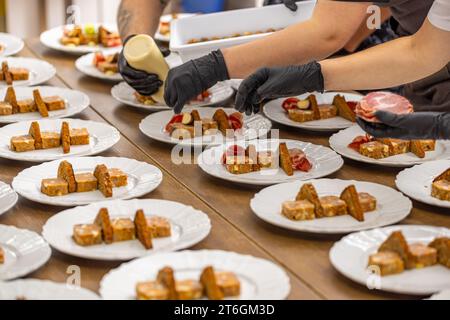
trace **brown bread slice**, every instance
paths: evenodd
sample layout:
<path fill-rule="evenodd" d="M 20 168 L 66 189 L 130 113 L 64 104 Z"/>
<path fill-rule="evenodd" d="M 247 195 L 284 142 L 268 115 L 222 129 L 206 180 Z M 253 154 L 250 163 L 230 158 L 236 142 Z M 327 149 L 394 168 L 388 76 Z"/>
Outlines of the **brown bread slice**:
<path fill-rule="evenodd" d="M 223 300 L 224 296 L 223 292 L 220 289 L 217 283 L 217 281 L 214 270 L 212 266 L 207 266 L 203 271 L 200 277 L 200 281 L 203 286 L 205 290 L 206 296 L 211 300 Z"/>
<path fill-rule="evenodd" d="M 18 104 L 17 99 L 14 88 L 10 86 L 7 89 L 4 101 L 8 103 L 12 106 L 12 112 L 13 114 L 21 112 Z"/>
<path fill-rule="evenodd" d="M 333 100 L 333 105 L 335 105 L 338 109 L 338 115 L 345 119 L 350 120 L 348 121 L 356 122 L 356 115 L 348 105 L 344 97 L 340 95 L 336 95 Z"/>
<path fill-rule="evenodd" d="M 361 222 L 365 221 L 364 220 L 364 213 L 359 200 L 359 196 L 357 191 L 354 185 L 349 185 L 351 186 L 346 187 L 341 194 L 340 197 L 347 205 L 347 210 L 350 215 L 357 220 Z"/>
<path fill-rule="evenodd" d="M 283 169 L 288 176 L 292 176 L 294 173 L 292 162 L 290 155 L 289 150 L 286 143 L 280 143 L 279 148 L 279 160 L 281 168 Z"/>
<path fill-rule="evenodd" d="M 314 120 L 318 120 L 321 118 L 320 115 L 320 110 L 318 105 L 317 100 L 315 95 L 311 95 L 307 97 L 307 101 L 308 99 L 310 103 L 310 107 L 314 114 Z"/>
<path fill-rule="evenodd" d="M 77 192 L 76 191 L 76 183 L 74 171 L 72 166 L 68 161 L 64 160 L 59 164 L 57 177 L 65 180 L 68 184 L 68 189 L 69 193 Z"/>
<path fill-rule="evenodd" d="M 435 178 L 434 177 L 433 182 L 435 182 L 443 180 L 450 180 L 450 168 L 446 170 L 439 175 Z"/>
<path fill-rule="evenodd" d="M 35 141 L 35 148 L 36 150 L 43 149 L 43 142 L 42 135 L 40 129 L 39 123 L 37 121 L 33 121 L 35 122 L 32 122 L 29 130 L 29 134 Z"/>
<path fill-rule="evenodd" d="M 323 217 L 324 216 L 323 209 L 321 205 L 319 197 L 315 188 L 311 183 L 306 183 L 302 185 L 302 186 L 296 197 L 296 201 L 305 200 L 307 200 L 313 204 L 315 208 L 315 214 L 317 218 Z"/>
<path fill-rule="evenodd" d="M 396 232 L 392 232 L 390 236 L 382 243 L 378 250 L 378 252 L 383 252 L 387 251 L 396 252 L 401 257 L 405 264 L 406 266 L 410 254 L 408 245 L 405 238 L 401 231 L 394 231 Z"/>
<path fill-rule="evenodd" d="M 98 183 L 98 188 L 102 193 L 105 197 L 112 197 L 113 193 L 112 189 L 113 185 L 107 167 L 103 164 L 101 164 L 96 166 L 94 173 L 94 175 L 97 179 Z"/>
<path fill-rule="evenodd" d="M 178 300 L 178 295 L 176 289 L 176 283 L 173 269 L 169 267 L 165 267 L 159 271 L 157 277 L 157 281 L 166 287 L 169 293 L 168 299 L 171 300 Z"/>
<path fill-rule="evenodd" d="M 33 90 L 33 97 L 38 110 L 42 117 L 48 117 L 49 115 L 47 107 L 42 98 L 38 89 L 34 89 L 36 90 Z"/>
<path fill-rule="evenodd" d="M 109 213 L 107 208 L 101 208 L 98 213 L 95 219 L 94 223 L 100 227 L 102 231 L 102 235 L 104 243 L 111 244 L 113 241 L 113 229 L 110 218 Z"/>
<path fill-rule="evenodd" d="M 61 135 L 60 133 L 61 138 L 61 142 L 63 149 L 63 153 L 68 154 L 66 153 L 70 153 L 70 130 L 68 122 L 64 121 L 63 121 L 61 129 Z"/>
<path fill-rule="evenodd" d="M 136 211 L 134 222 L 135 224 L 136 236 L 138 239 L 146 249 L 150 249 L 153 248 L 152 239 L 152 230 L 149 226 L 143 210 L 142 211 L 141 209 Z"/>
<path fill-rule="evenodd" d="M 410 144 L 410 148 L 412 153 L 416 155 L 416 156 L 420 158 L 424 158 L 425 156 L 425 151 L 422 144 L 419 140 L 412 140 Z"/>
<path fill-rule="evenodd" d="M 192 110 L 191 113 L 192 118 L 194 122 L 197 121 L 201 121 L 201 117 L 198 111 L 199 110 Z"/>
<path fill-rule="evenodd" d="M 2 69 L 3 77 L 7 85 L 12 85 L 13 81 L 12 75 L 9 70 L 9 67 L 7 61 L 3 61 L 2 64 Z"/>
<path fill-rule="evenodd" d="M 224 110 L 222 109 L 217 109 L 213 116 L 213 120 L 214 120 L 218 123 L 218 127 L 221 132 L 224 136 L 226 136 L 227 130 L 231 129 L 230 124 L 229 126 L 228 116 Z"/>

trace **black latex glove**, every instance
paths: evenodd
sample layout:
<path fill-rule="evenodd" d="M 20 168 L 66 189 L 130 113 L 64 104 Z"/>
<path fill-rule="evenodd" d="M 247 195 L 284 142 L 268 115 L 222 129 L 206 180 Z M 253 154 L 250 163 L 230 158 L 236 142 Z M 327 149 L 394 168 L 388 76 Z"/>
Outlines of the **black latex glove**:
<path fill-rule="evenodd" d="M 264 6 L 269 5 L 284 3 L 285 6 L 292 11 L 297 11 L 298 7 L 296 3 L 296 0 L 265 0 L 264 2 Z"/>
<path fill-rule="evenodd" d="M 180 113 L 185 104 L 220 81 L 229 80 L 228 71 L 221 51 L 217 50 L 207 55 L 197 59 L 189 61 L 177 67 L 170 70 L 165 83 L 165 89 L 164 98 L 168 106 L 174 109 L 174 113 Z"/>
<path fill-rule="evenodd" d="M 150 96 L 154 94 L 158 91 L 160 87 L 163 83 L 156 74 L 152 73 L 148 73 L 144 71 L 137 70 L 131 67 L 127 62 L 124 56 L 123 48 L 119 55 L 118 66 L 119 72 L 125 81 L 139 93 L 145 96 Z M 160 49 L 164 57 L 165 57 L 170 53 L 167 49 Z M 124 45 L 134 34 L 126 38 L 123 44 Z"/>
<path fill-rule="evenodd" d="M 260 104 L 265 100 L 300 95 L 305 93 L 314 91 L 323 92 L 324 88 L 324 82 L 320 64 L 316 62 L 312 62 L 307 64 L 299 66 L 294 66 L 271 68 L 263 68 L 257 71 L 242 82 L 237 92 L 235 107 L 239 112 L 244 112 L 248 115 L 258 112 Z"/>
<path fill-rule="evenodd" d="M 399 115 L 384 111 L 378 111 L 374 114 L 382 123 L 370 123 L 359 118 L 357 120 L 358 123 L 364 131 L 373 136 L 379 138 L 394 138 L 408 140 L 433 139 L 450 139 L 450 113 L 430 112 L 418 112 Z"/>

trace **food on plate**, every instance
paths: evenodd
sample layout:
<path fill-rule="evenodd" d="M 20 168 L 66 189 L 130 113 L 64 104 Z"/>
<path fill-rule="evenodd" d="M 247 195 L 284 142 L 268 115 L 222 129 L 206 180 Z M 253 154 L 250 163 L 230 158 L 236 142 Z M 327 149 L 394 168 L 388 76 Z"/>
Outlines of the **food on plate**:
<path fill-rule="evenodd" d="M 118 218 L 112 220 L 111 223 L 113 231 L 113 242 L 117 242 L 133 240 L 135 239 L 135 227 L 134 223 L 131 219 L 127 218 Z"/>
<path fill-rule="evenodd" d="M 447 169 L 433 180 L 432 183 L 431 188 L 432 188 L 431 192 L 431 196 L 438 199 L 448 201 L 450 201 L 450 169 Z"/>
<path fill-rule="evenodd" d="M 0 74 L 0 81 L 5 81 L 7 85 L 12 85 L 14 80 L 15 81 L 21 81 L 28 80 L 29 78 L 30 73 L 28 69 L 24 68 L 10 68 L 7 61 L 3 61 L 2 64 L 2 71 Z"/>
<path fill-rule="evenodd" d="M 108 30 L 103 26 L 100 26 L 96 29 L 95 26 L 89 24 L 84 27 L 77 25 L 70 27 L 65 27 L 64 29 L 62 38 L 60 40 L 61 44 L 68 46 L 74 46 L 87 45 L 92 46 L 101 45 L 105 47 L 114 47 L 122 45 L 121 41 L 120 36 L 117 32 L 112 32 Z"/>
<path fill-rule="evenodd" d="M 15 91 L 13 87 L 9 86 L 7 89 L 6 94 L 2 102 L 0 102 L 0 115 L 10 115 L 20 113 L 25 113 L 34 112 L 38 111 L 42 117 L 48 117 L 50 111 L 62 110 L 66 108 L 65 100 L 58 96 L 42 97 L 38 89 L 33 89 L 33 99 L 17 100 Z"/>
<path fill-rule="evenodd" d="M 262 30 L 255 31 L 253 33 L 252 31 L 248 31 L 241 33 L 235 33 L 231 35 L 225 36 L 215 36 L 209 37 L 193 38 L 188 40 L 187 44 L 193 44 L 212 41 L 219 40 L 221 40 L 235 38 L 243 36 L 247 36 L 265 33 L 272 33 L 277 31 L 282 30 L 282 28 L 278 29 L 270 28 L 264 31 Z"/>
<path fill-rule="evenodd" d="M 0 264 L 4 264 L 5 260 L 5 256 L 4 251 L 2 247 L 0 247 Z"/>
<path fill-rule="evenodd" d="M 367 193 L 358 193 L 354 185 L 350 185 L 342 191 L 340 197 L 332 195 L 319 196 L 313 184 L 309 183 L 305 183 L 301 187 L 296 196 L 295 200 L 282 202 L 281 214 L 291 220 L 299 221 L 306 220 L 312 220 L 316 218 L 320 218 L 340 216 L 348 214 L 360 222 L 364 221 L 364 213 L 376 210 L 376 198 Z M 364 200 L 365 205 L 361 204 Z"/>
<path fill-rule="evenodd" d="M 358 104 L 355 111 L 358 117 L 370 122 L 379 122 L 374 113 L 381 110 L 397 114 L 405 114 L 413 112 L 413 106 L 406 98 L 396 94 L 389 92 L 371 92 L 363 98 Z"/>
<path fill-rule="evenodd" d="M 102 243 L 102 232 L 101 227 L 96 224 L 78 224 L 73 227 L 73 239 L 75 243 L 81 246 L 90 246 L 100 244 Z"/>
<path fill-rule="evenodd" d="M 221 300 L 225 297 L 236 297 L 240 295 L 241 289 L 241 285 L 239 279 L 233 272 L 227 271 L 215 271 L 212 266 L 206 266 L 203 270 L 198 280 L 190 279 L 176 280 L 175 273 L 171 267 L 167 266 L 158 271 L 156 280 L 136 283 L 136 297 L 140 300 L 189 300 L 200 299 L 205 297 L 211 300 Z"/>
<path fill-rule="evenodd" d="M 128 176 L 121 170 L 117 168 L 112 168 L 108 170 L 111 181 L 114 187 L 122 187 L 127 185 L 128 183 Z"/>
<path fill-rule="evenodd" d="M 435 140 L 414 140 L 410 141 L 397 139 L 386 138 L 380 139 L 372 137 L 367 134 L 355 137 L 348 147 L 367 157 L 375 159 L 381 159 L 410 152 L 420 158 L 424 158 L 426 156 L 426 152 L 434 151 L 436 144 Z"/>
<path fill-rule="evenodd" d="M 125 173 L 116 168 L 109 169 L 103 164 L 97 165 L 94 172 L 83 172 L 75 173 L 71 164 L 67 160 L 62 160 L 59 165 L 57 174 L 57 178 L 43 179 L 41 183 L 41 192 L 49 196 L 61 196 L 70 193 L 74 193 L 89 192 L 99 190 L 106 197 L 112 197 L 113 191 L 113 187 L 124 186 L 128 185 L 127 178 L 124 178 Z M 114 185 L 109 174 L 110 171 L 117 173 L 116 180 L 117 186 Z"/>
<path fill-rule="evenodd" d="M 142 95 L 136 91 L 134 93 L 135 100 L 140 103 L 145 105 L 150 106 L 157 104 L 157 101 L 151 96 L 146 96 Z M 211 100 L 211 93 L 207 90 L 200 94 L 195 98 L 188 103 L 190 104 L 208 102 Z"/>
<path fill-rule="evenodd" d="M 134 221 L 136 229 L 136 234 L 137 238 L 142 244 L 146 249 L 150 249 L 153 247 L 152 236 L 152 231 L 150 227 L 143 211 L 144 210 L 138 210 L 136 213 Z"/>
<path fill-rule="evenodd" d="M 70 144 L 73 145 L 86 145 L 90 144 L 90 138 L 88 130 L 85 128 L 72 128 L 70 131 Z"/>
<path fill-rule="evenodd" d="M 295 122 L 306 122 L 316 120 L 321 120 L 333 118 L 339 116 L 353 122 L 356 121 L 354 109 L 356 105 L 356 102 L 347 102 L 344 97 L 340 95 L 336 95 L 333 100 L 332 104 L 325 104 L 319 105 L 316 97 L 313 93 L 303 100 L 294 97 L 288 98 L 282 102 L 282 108 L 286 111 L 289 118 Z"/>
<path fill-rule="evenodd" d="M 369 260 L 369 266 L 376 266 L 380 268 L 380 275 L 385 276 L 400 273 L 407 270 L 419 269 L 435 265 L 438 263 L 450 268 L 450 238 L 437 238 L 427 245 L 422 243 L 408 244 L 402 232 L 400 231 L 394 231 L 389 236 L 380 246 L 377 253 L 370 255 Z"/>
<path fill-rule="evenodd" d="M 35 141 L 32 136 L 28 135 L 25 135 L 21 136 L 15 136 L 11 138 L 10 143 L 10 148 L 12 151 L 19 152 L 23 152 L 35 150 Z"/>
<path fill-rule="evenodd" d="M 151 216 L 146 218 L 148 227 L 151 231 L 151 233 L 153 238 L 170 237 L 171 235 L 171 228 L 170 223 L 167 219 L 157 216 Z"/>
<path fill-rule="evenodd" d="M 258 152 L 255 146 L 250 144 L 246 149 L 237 145 L 233 145 L 228 147 L 222 157 L 222 162 L 228 172 L 235 174 L 243 174 L 260 171 L 264 169 L 272 169 L 280 167 L 287 175 L 292 176 L 295 171 L 300 171 L 307 172 L 313 167 L 302 150 L 296 148 L 288 149 L 286 143 L 280 143 L 277 153 L 275 152 L 264 150 Z"/>
<path fill-rule="evenodd" d="M 119 53 L 117 53 L 105 55 L 101 52 L 98 52 L 94 54 L 93 65 L 101 72 L 106 74 L 111 75 L 118 73 L 118 65 Z"/>
<path fill-rule="evenodd" d="M 70 152 L 70 130 L 69 125 L 68 123 L 64 121 L 62 124 L 60 136 L 61 138 L 61 144 L 63 149 L 63 153 L 67 154 L 68 153 Z"/>

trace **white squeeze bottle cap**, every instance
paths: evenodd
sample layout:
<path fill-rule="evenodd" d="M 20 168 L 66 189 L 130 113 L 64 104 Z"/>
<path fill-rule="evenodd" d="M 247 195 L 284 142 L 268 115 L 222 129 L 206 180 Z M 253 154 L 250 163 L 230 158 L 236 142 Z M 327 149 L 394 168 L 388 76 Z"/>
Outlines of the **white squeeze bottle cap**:
<path fill-rule="evenodd" d="M 144 71 L 148 73 L 156 73 L 162 81 L 165 82 L 169 69 L 169 67 L 162 54 L 152 37 L 144 34 L 140 34 L 135 36 L 128 40 L 124 47 L 124 56 L 130 66 L 138 70 Z M 164 83 L 152 97 L 155 101 L 164 103 Z"/>

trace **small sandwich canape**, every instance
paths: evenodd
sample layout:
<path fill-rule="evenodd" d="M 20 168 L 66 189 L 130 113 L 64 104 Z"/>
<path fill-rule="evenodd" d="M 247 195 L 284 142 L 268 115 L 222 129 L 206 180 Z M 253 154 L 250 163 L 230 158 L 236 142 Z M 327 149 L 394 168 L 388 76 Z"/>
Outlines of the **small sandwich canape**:
<path fill-rule="evenodd" d="M 35 142 L 34 138 L 30 135 L 26 135 L 22 136 L 16 136 L 11 138 L 10 143 L 10 147 L 12 151 L 19 152 L 23 152 L 35 150 Z"/>
<path fill-rule="evenodd" d="M 396 252 L 401 258 L 405 263 L 410 255 L 409 247 L 403 234 L 401 231 L 395 231 L 382 243 L 378 250 L 378 252 L 385 252 L 387 251 L 392 252 Z"/>
<path fill-rule="evenodd" d="M 13 113 L 13 109 L 12 105 L 8 102 L 3 101 L 1 102 L 0 103 L 0 115 L 3 116 L 12 115 Z"/>
<path fill-rule="evenodd" d="M 374 197 L 368 193 L 363 192 L 359 192 L 361 193 L 358 193 L 359 199 L 360 204 L 363 211 L 364 212 L 370 212 L 376 210 L 377 205 L 377 201 L 375 197 Z"/>
<path fill-rule="evenodd" d="M 19 113 L 24 113 L 35 112 L 37 111 L 37 107 L 33 99 L 26 99 L 22 100 L 18 100 L 17 103 L 19 109 Z"/>
<path fill-rule="evenodd" d="M 418 269 L 434 265 L 437 263 L 437 249 L 430 247 L 420 243 L 416 243 L 418 244 L 413 244 L 409 245 L 409 255 L 406 264 L 406 269 Z"/>
<path fill-rule="evenodd" d="M 225 298 L 226 297 L 239 296 L 240 294 L 240 282 L 235 274 L 231 272 L 223 271 L 221 272 L 215 272 L 216 282 L 219 288 L 222 292 Z"/>
<path fill-rule="evenodd" d="M 321 209 L 321 217 L 330 217 L 339 216 L 347 214 L 347 206 L 345 201 L 336 196 L 323 196 L 319 198 Z"/>
<path fill-rule="evenodd" d="M 57 148 L 61 146 L 61 137 L 59 133 L 55 132 L 47 132 L 43 131 L 41 132 L 42 142 L 42 149 L 48 149 Z"/>
<path fill-rule="evenodd" d="M 96 224 L 78 224 L 73 227 L 73 239 L 78 245 L 83 246 L 90 246 L 102 243 L 102 232 L 100 227 Z"/>
<path fill-rule="evenodd" d="M 127 185 L 128 184 L 127 175 L 121 170 L 117 168 L 112 168 L 108 170 L 111 181 L 114 187 L 122 187 Z"/>
<path fill-rule="evenodd" d="M 90 141 L 89 134 L 88 130 L 85 128 L 72 128 L 70 131 L 70 144 L 73 145 L 89 145 Z"/>
<path fill-rule="evenodd" d="M 53 179 L 43 179 L 41 182 L 41 192 L 46 195 L 51 197 L 56 196 L 60 196 L 67 195 L 69 192 L 69 187 L 67 181 L 61 178 L 55 178 Z"/>
<path fill-rule="evenodd" d="M 97 180 L 93 174 L 89 172 L 85 173 L 81 173 L 75 174 L 76 190 L 77 193 L 87 192 L 94 191 L 98 189 L 98 184 Z"/>
<path fill-rule="evenodd" d="M 44 103 L 48 111 L 53 111 L 62 110 L 66 108 L 66 105 L 65 100 L 58 96 L 46 96 L 48 97 L 43 97 L 42 100 Z"/>
<path fill-rule="evenodd" d="M 360 145 L 359 151 L 361 155 L 371 158 L 376 159 L 380 159 L 385 158 L 389 156 L 389 146 L 386 145 L 378 141 L 371 141 Z"/>
<path fill-rule="evenodd" d="M 298 221 L 303 220 L 311 220 L 315 218 L 315 207 L 310 201 L 306 200 L 300 200 L 298 201 L 289 201 L 283 202 L 282 207 L 282 214 L 289 219 Z"/>
<path fill-rule="evenodd" d="M 403 260 L 401 258 L 396 252 L 387 251 L 385 252 L 378 252 L 374 254 L 370 255 L 368 265 L 372 267 L 375 266 L 379 268 L 380 274 L 381 276 L 385 276 L 395 274 L 402 273 L 405 269 Z"/>
<path fill-rule="evenodd" d="M 111 224 L 113 231 L 113 242 L 117 242 L 133 240 L 135 239 L 135 232 L 136 234 L 134 222 L 131 219 L 127 218 L 118 218 L 113 220 L 112 219 Z"/>

